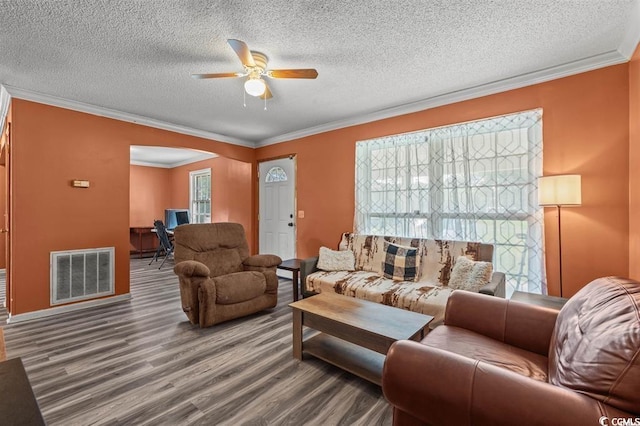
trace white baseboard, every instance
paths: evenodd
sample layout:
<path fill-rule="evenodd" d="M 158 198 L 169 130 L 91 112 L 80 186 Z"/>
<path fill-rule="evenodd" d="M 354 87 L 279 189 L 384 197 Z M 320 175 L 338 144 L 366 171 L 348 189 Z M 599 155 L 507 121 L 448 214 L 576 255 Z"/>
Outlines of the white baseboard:
<path fill-rule="evenodd" d="M 14 315 L 9 314 L 9 317 L 6 322 L 11 324 L 33 320 L 69 312 L 117 303 L 124 301 L 129 301 L 131 298 L 131 293 L 106 298 L 93 300 L 67 305 L 20 314 Z"/>

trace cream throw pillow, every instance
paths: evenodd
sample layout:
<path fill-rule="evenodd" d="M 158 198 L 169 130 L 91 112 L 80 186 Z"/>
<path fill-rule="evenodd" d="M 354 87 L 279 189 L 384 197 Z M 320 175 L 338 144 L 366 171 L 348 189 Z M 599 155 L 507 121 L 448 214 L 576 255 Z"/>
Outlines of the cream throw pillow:
<path fill-rule="evenodd" d="M 476 292 L 482 287 L 490 281 L 493 269 L 492 263 L 490 262 L 474 261 L 464 256 L 458 257 L 452 270 L 448 285 L 451 289 L 458 289 Z"/>
<path fill-rule="evenodd" d="M 326 247 L 320 247 L 319 253 L 319 257 L 317 265 L 318 269 L 326 271 L 354 271 L 355 259 L 353 251 L 349 250 L 338 251 L 332 250 Z"/>

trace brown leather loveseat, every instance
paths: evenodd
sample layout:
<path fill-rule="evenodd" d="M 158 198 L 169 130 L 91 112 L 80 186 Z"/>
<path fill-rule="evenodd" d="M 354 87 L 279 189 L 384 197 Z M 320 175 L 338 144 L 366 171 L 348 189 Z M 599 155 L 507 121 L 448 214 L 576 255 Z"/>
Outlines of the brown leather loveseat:
<path fill-rule="evenodd" d="M 458 290 L 449 297 L 445 315 L 445 325 L 435 328 L 420 342 L 400 341 L 392 345 L 385 362 L 383 374 L 383 392 L 394 408 L 394 425 L 635 425 L 640 425 L 640 282 L 608 276 L 591 282 L 570 299 L 560 312 L 545 308 Z"/>
<path fill-rule="evenodd" d="M 281 258 L 275 255 L 256 255 L 250 256 L 243 226 L 237 223 L 184 224 L 174 229 L 175 247 L 175 263 L 174 272 L 179 276 L 182 307 L 191 323 L 206 327 L 225 321 L 255 313 L 265 309 L 275 307 L 277 303 L 278 279 L 275 268 L 281 263 Z"/>

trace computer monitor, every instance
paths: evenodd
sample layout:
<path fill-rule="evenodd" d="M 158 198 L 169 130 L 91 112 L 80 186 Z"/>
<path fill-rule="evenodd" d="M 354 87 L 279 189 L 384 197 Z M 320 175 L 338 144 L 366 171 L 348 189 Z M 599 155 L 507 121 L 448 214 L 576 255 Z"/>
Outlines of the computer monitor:
<path fill-rule="evenodd" d="M 165 225 L 168 230 L 172 230 L 176 227 L 180 225 L 190 223 L 189 213 L 189 209 L 165 209 Z"/>
<path fill-rule="evenodd" d="M 189 213 L 188 211 L 178 211 L 177 210 L 176 215 L 177 226 L 184 224 L 190 224 Z"/>

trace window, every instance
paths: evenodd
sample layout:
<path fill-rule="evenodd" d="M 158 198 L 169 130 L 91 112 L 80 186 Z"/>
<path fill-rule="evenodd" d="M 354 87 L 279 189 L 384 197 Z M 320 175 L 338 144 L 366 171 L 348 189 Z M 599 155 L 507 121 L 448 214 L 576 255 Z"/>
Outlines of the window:
<path fill-rule="evenodd" d="M 278 166 L 273 166 L 267 173 L 265 178 L 265 182 L 267 183 L 282 182 L 287 181 L 287 175 L 285 171 L 285 170 Z"/>
<path fill-rule="evenodd" d="M 211 223 L 211 169 L 204 169 L 202 170 L 194 171 L 190 172 L 190 193 L 191 219 L 192 223 Z"/>
<path fill-rule="evenodd" d="M 543 221 L 542 210 L 537 204 L 537 178 L 542 173 L 542 110 L 534 110 L 504 116 L 360 142 L 356 143 L 356 232 L 360 233 L 486 242 L 494 245 L 494 268 L 507 274 L 507 296 L 516 290 L 540 293 L 546 292 L 542 241 Z"/>

